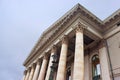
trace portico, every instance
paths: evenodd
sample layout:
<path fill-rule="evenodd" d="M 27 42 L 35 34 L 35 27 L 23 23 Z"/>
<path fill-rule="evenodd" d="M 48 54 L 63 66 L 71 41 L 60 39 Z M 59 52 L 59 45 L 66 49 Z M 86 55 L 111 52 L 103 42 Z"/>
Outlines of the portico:
<path fill-rule="evenodd" d="M 111 75 L 109 63 L 108 56 L 107 46 L 105 42 L 106 39 L 104 38 L 102 33 L 102 29 L 100 29 L 100 26 L 102 26 L 102 21 L 98 19 L 95 19 L 96 17 L 90 13 L 88 12 L 78 4 L 71 10 L 62 17 L 59 21 L 54 24 L 47 30 L 44 33 L 41 37 L 36 45 L 24 63 L 25 67 L 26 65 L 26 71 L 25 69 L 23 80 L 111 80 Z"/>

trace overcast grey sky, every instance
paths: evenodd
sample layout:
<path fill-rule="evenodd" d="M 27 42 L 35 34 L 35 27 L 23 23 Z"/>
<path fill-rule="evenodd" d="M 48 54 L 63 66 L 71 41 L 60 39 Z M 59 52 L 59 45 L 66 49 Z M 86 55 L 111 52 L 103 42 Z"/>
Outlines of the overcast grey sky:
<path fill-rule="evenodd" d="M 28 55 L 38 39 L 43 31 L 58 19 L 65 13 L 75 5 L 78 3 L 79 3 L 85 7 L 87 9 L 93 13 L 98 17 L 103 20 L 107 17 L 109 16 L 118 9 L 120 8 L 120 0 L 0 0 L 0 80 L 21 80 L 23 75 L 24 68 L 22 64 Z"/>

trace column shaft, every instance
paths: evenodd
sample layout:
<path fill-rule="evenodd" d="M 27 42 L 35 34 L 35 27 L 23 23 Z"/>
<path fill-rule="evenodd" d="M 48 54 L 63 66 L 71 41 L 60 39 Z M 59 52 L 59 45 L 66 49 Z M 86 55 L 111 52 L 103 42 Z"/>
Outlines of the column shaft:
<path fill-rule="evenodd" d="M 46 71 L 47 66 L 48 58 L 47 56 L 44 56 L 41 68 L 40 73 L 38 79 L 39 80 L 44 80 Z"/>
<path fill-rule="evenodd" d="M 41 64 L 40 60 L 39 62 L 38 60 L 35 70 L 33 77 L 33 79 L 31 80 L 37 80 L 38 78 L 39 73 Z"/>
<path fill-rule="evenodd" d="M 27 72 L 26 74 L 26 69 L 24 72 L 23 79 L 21 80 L 25 80 Z"/>
<path fill-rule="evenodd" d="M 56 80 L 65 80 L 65 77 L 66 73 L 65 75 L 66 71 L 66 66 L 67 56 L 68 42 L 67 38 L 65 36 L 62 41 L 62 44 L 60 56 L 58 68 L 57 76 Z"/>
<path fill-rule="evenodd" d="M 53 56 L 56 52 L 56 50 L 55 45 L 52 49 L 50 57 L 49 64 L 47 70 L 47 72 L 45 80 L 49 80 L 51 69 L 53 59 L 52 54 Z"/>
<path fill-rule="evenodd" d="M 28 80 L 30 72 L 30 68 L 29 70 L 28 68 L 27 73 L 25 80 Z"/>
<path fill-rule="evenodd" d="M 29 80 L 32 80 L 35 69 L 35 65 L 33 64 L 31 68 L 30 77 L 29 75 Z"/>
<path fill-rule="evenodd" d="M 106 47 L 101 47 L 103 48 L 99 49 L 99 53 L 100 61 L 101 69 L 102 75 L 101 73 L 102 77 L 102 80 L 111 80 L 110 77 L 109 66 L 108 62 L 107 51 Z"/>
<path fill-rule="evenodd" d="M 74 69 L 73 80 L 84 80 L 84 48 L 83 44 L 84 46 L 83 39 L 83 28 L 82 27 L 78 27 L 76 30 L 76 36 L 75 49 L 74 63 Z"/>

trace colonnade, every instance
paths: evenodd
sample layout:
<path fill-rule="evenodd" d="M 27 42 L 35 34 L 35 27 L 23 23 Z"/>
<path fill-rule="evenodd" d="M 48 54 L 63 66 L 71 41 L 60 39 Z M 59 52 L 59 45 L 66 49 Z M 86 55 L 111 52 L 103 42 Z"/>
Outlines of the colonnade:
<path fill-rule="evenodd" d="M 23 80 L 49 80 L 51 71 L 52 62 L 53 60 L 52 55 L 56 54 L 57 49 L 56 46 L 53 46 L 52 50 L 51 48 L 50 60 L 46 54 L 43 58 L 40 59 L 24 72 Z M 84 80 L 84 42 L 83 38 L 84 40 L 83 36 L 84 28 L 86 27 L 80 25 L 82 24 L 78 23 L 76 26 L 75 30 L 75 34 L 76 38 L 75 39 L 75 49 L 73 69 L 73 80 Z M 68 48 L 69 44 L 69 40 L 67 36 L 64 36 L 62 39 L 62 41 L 60 55 L 58 66 L 56 77 L 54 77 L 55 79 L 53 80 L 66 80 L 66 67 Z"/>
<path fill-rule="evenodd" d="M 52 64 L 52 60 L 53 58 L 51 56 L 56 53 L 56 49 L 55 46 L 54 46 L 51 51 L 51 54 L 49 62 L 48 59 L 45 55 L 42 59 L 41 59 L 37 61 L 38 62 L 33 64 L 36 64 L 36 68 L 35 66 L 30 67 L 29 69 L 24 72 L 24 75 L 23 80 L 49 80 L 51 68 L 50 67 Z M 84 27 L 80 25 L 79 24 L 78 22 L 77 27 L 75 30 L 76 34 L 75 53 L 74 64 L 75 62 L 74 67 L 74 71 L 73 75 L 74 73 L 73 78 L 75 80 L 83 80 L 84 74 L 83 76 L 84 72 L 84 58 L 83 54 L 84 56 L 83 41 L 83 33 Z M 65 80 L 66 70 L 67 52 L 68 53 L 69 40 L 68 40 L 67 36 L 64 36 L 62 40 L 60 55 L 58 66 L 56 78 L 56 80 Z M 47 65 L 48 63 L 48 67 Z M 40 61 L 41 60 L 43 61 Z"/>

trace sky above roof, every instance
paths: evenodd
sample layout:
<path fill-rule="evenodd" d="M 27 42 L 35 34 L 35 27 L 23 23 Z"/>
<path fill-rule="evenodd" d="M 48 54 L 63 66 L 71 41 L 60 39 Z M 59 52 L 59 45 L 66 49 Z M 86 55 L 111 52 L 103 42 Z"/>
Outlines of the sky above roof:
<path fill-rule="evenodd" d="M 11 0 L 0 0 L 0 79 L 3 80 L 21 80 L 23 75 L 24 67 L 22 64 L 29 54 L 31 50 L 37 41 L 43 31 L 51 25 L 69 10 L 75 5 L 78 3 L 79 3 L 95 15 L 102 20 L 103 20 L 109 16 L 114 12 L 120 8 L 120 0 L 70 0 L 58 0 L 60 1 L 54 0 Z"/>

